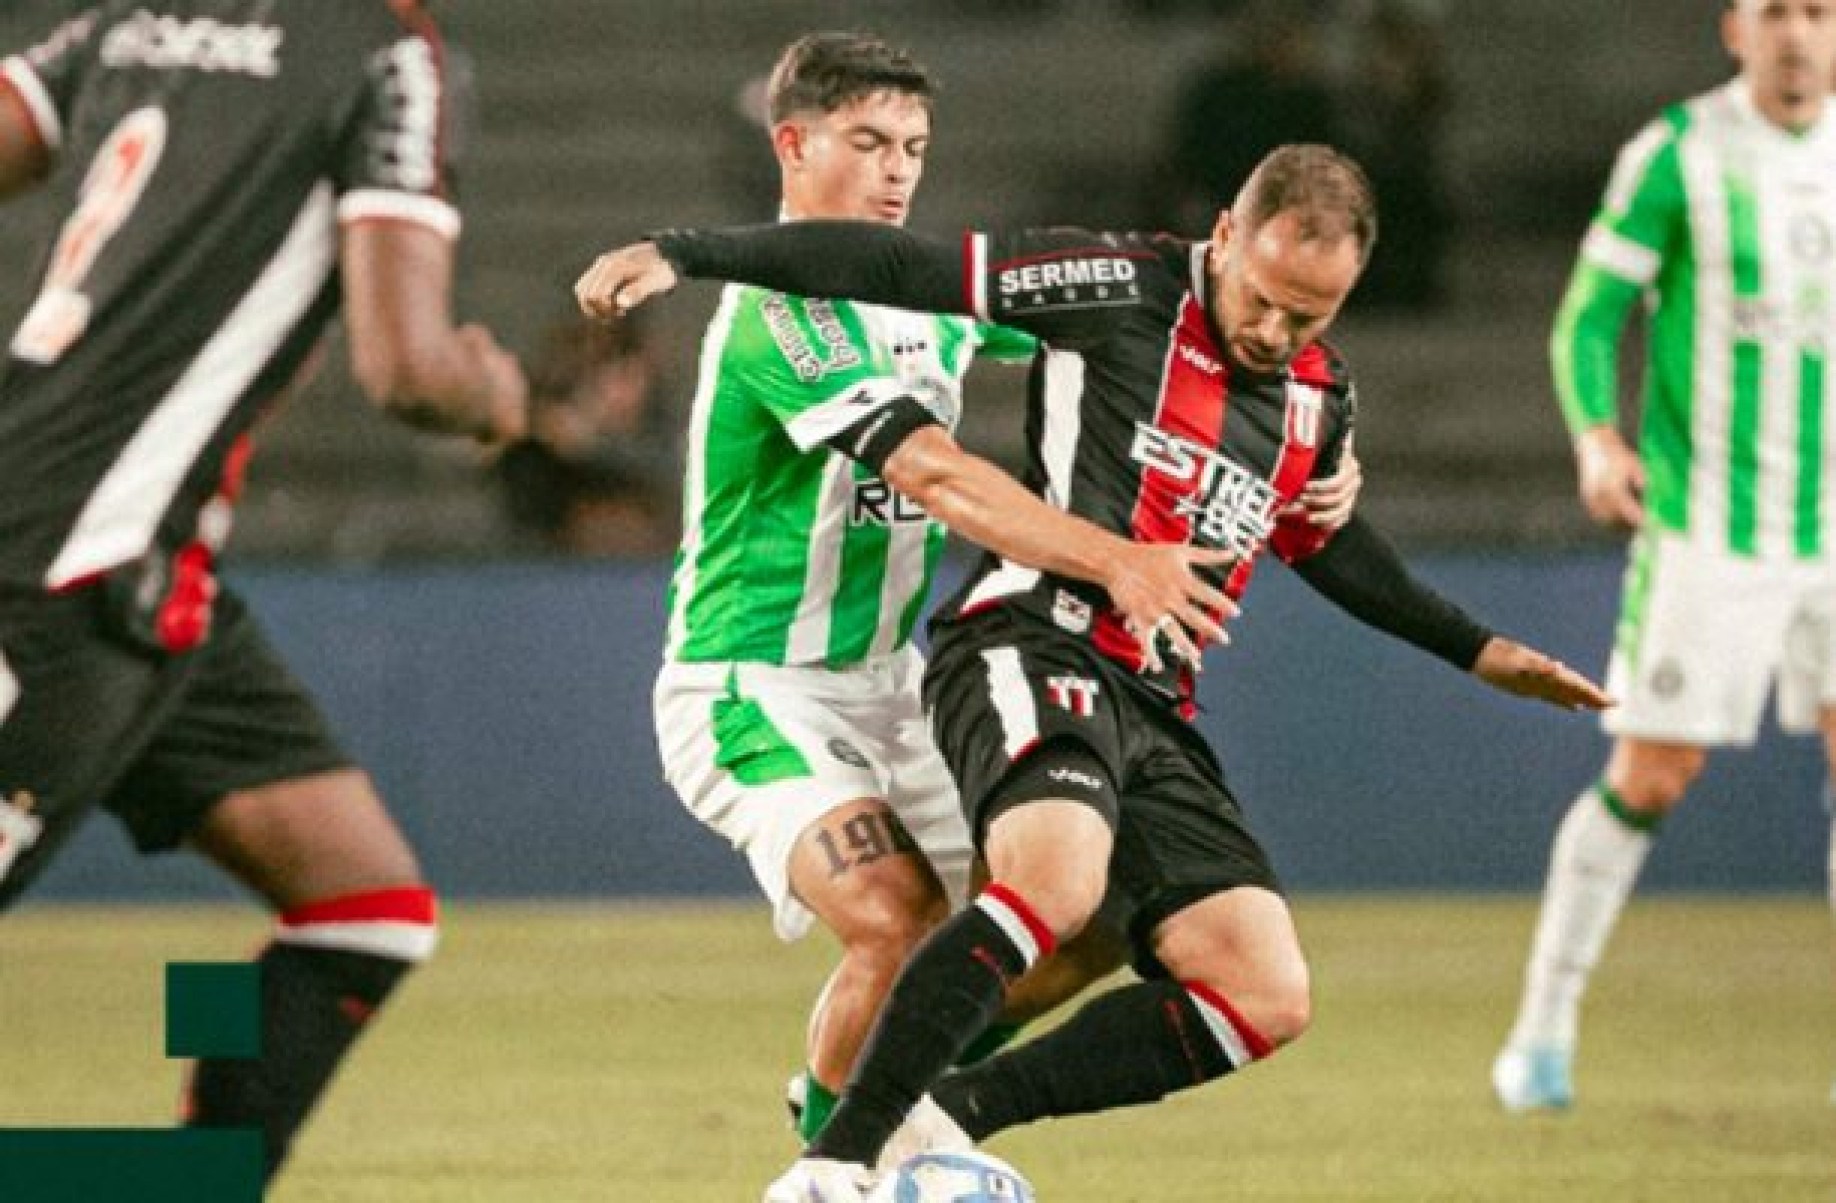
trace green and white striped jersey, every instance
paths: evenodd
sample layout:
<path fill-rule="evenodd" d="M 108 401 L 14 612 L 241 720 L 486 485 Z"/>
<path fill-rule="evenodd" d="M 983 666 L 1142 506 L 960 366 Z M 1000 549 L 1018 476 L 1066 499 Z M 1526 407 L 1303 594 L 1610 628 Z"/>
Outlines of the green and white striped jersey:
<path fill-rule="evenodd" d="M 1552 362 L 1566 420 L 1574 433 L 1615 420 L 1616 339 L 1631 306 L 1641 294 L 1651 307 L 1640 450 L 1647 469 L 1647 519 L 1704 546 L 1765 558 L 1830 557 L 1836 502 L 1836 420 L 1832 420 L 1829 357 L 1836 344 L 1836 115 L 1828 111 L 1812 129 L 1794 135 L 1762 117 L 1744 80 L 1738 80 L 1668 110 L 1622 149 L 1600 211 L 1590 229 L 1552 337 Z"/>
<path fill-rule="evenodd" d="M 944 543 L 944 529 L 862 466 L 829 449 L 825 441 L 860 422 L 865 411 L 905 394 L 918 398 L 950 429 L 960 416 L 962 379 L 979 347 L 998 359 L 1030 359 L 1035 345 L 1028 335 L 958 317 L 930 315 L 856 303 L 801 298 L 729 284 L 705 336 L 691 420 L 684 488 L 684 533 L 670 588 L 666 660 L 741 661 L 840 668 L 900 648 L 910 639 Z"/>

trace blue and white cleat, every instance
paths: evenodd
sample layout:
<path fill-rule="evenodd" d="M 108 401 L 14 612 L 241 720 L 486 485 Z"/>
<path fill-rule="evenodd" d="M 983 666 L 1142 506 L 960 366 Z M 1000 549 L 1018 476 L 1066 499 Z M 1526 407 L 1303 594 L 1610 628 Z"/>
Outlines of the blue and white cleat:
<path fill-rule="evenodd" d="M 1573 1105 L 1572 1071 L 1572 1048 L 1553 1045 L 1537 1045 L 1522 1047 L 1508 1046 L 1500 1052 L 1492 1067 L 1492 1081 L 1496 1098 L 1506 1110 L 1513 1113 L 1566 1110 Z"/>

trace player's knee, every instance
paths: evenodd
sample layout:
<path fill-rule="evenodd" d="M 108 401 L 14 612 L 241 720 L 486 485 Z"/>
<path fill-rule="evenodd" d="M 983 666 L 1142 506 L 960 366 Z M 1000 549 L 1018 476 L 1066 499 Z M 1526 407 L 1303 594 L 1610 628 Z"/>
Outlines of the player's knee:
<path fill-rule="evenodd" d="M 1303 981 L 1276 990 L 1266 995 L 1254 997 L 1249 1004 L 1247 1017 L 1276 1049 L 1293 1042 L 1306 1033 L 1311 1024 L 1311 991 Z"/>
<path fill-rule="evenodd" d="M 1699 765 L 1666 765 L 1649 767 L 1625 774 L 1612 789 L 1627 808 L 1639 815 L 1663 816 L 1680 804 L 1699 774 Z"/>
<path fill-rule="evenodd" d="M 904 881 L 857 893 L 845 904 L 830 925 L 842 942 L 846 956 L 859 960 L 886 961 L 896 967 L 949 914 L 948 900 L 936 883 Z"/>

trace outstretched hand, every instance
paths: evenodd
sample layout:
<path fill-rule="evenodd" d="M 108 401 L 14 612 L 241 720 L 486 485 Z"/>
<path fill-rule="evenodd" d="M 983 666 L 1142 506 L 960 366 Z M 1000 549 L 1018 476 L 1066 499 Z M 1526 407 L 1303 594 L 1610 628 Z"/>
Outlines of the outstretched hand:
<path fill-rule="evenodd" d="M 1237 616 L 1238 605 L 1198 573 L 1201 567 L 1225 568 L 1236 560 L 1235 553 L 1186 545 L 1125 542 L 1112 558 L 1104 584 L 1127 629 L 1141 644 L 1144 668 L 1157 673 L 1163 667 L 1158 644 L 1163 637 L 1173 653 L 1198 671 L 1204 643 L 1230 642 L 1221 622 Z"/>
<path fill-rule="evenodd" d="M 1485 682 L 1502 691 L 1552 704 L 1570 710 L 1582 709 L 1601 710 L 1616 704 L 1615 700 L 1590 679 L 1557 660 L 1508 638 L 1495 636 L 1485 645 L 1472 671 Z"/>
<path fill-rule="evenodd" d="M 582 314 L 597 320 L 609 321 L 621 318 L 650 298 L 668 293 L 679 283 L 679 275 L 653 242 L 644 241 L 628 245 L 600 255 L 575 284 L 574 291 Z"/>

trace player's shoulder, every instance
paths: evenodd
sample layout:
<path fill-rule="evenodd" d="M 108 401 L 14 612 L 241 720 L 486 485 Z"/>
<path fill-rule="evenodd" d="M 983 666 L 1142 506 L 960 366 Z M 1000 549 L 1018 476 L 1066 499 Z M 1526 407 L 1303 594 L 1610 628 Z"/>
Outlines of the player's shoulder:
<path fill-rule="evenodd" d="M 1328 341 L 1320 339 L 1307 345 L 1290 365 L 1289 374 L 1297 382 L 1321 390 L 1331 396 L 1348 397 L 1354 392 L 1350 365 L 1340 350 Z"/>

